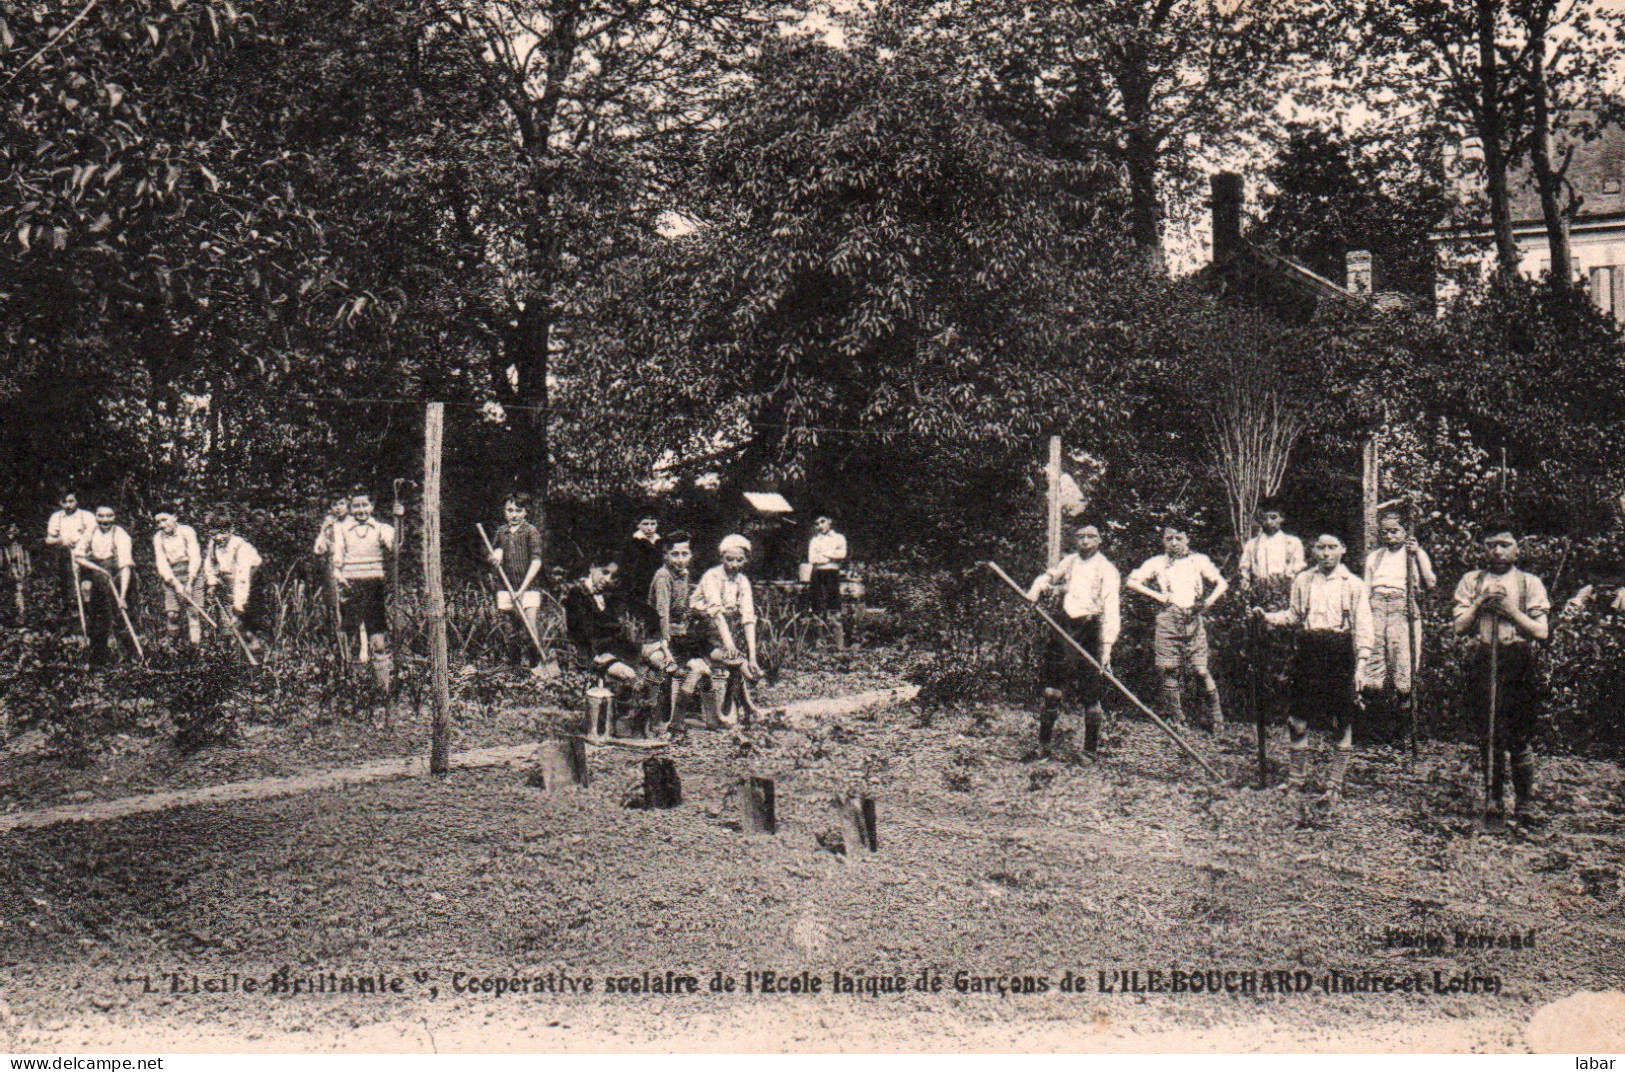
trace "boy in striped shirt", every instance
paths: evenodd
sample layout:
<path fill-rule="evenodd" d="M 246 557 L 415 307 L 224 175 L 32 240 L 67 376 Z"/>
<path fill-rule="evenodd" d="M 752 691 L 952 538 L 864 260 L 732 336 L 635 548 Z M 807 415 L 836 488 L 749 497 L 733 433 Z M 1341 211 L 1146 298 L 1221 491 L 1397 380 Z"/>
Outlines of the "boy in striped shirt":
<path fill-rule="evenodd" d="M 333 538 L 333 575 L 341 598 L 342 618 L 346 630 L 356 629 L 370 647 L 371 660 L 379 689 L 387 695 L 391 687 L 392 659 L 389 643 L 387 608 L 387 561 L 395 552 L 395 528 L 374 519 L 372 498 L 366 490 L 358 488 L 350 497 L 350 521 L 335 527 Z"/>

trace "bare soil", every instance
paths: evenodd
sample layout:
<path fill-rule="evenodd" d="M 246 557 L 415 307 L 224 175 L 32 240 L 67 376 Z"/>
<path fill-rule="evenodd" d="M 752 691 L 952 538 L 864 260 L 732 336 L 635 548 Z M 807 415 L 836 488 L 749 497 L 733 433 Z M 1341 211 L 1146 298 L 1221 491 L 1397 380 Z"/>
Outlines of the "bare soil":
<path fill-rule="evenodd" d="M 1415 763 L 1388 750 L 1357 755 L 1346 802 L 1334 813 L 1287 793 L 1214 785 L 1144 721 L 1113 720 L 1101 757 L 1077 755 L 1066 734 L 1053 758 L 1032 755 L 1032 715 L 1012 707 L 930 715 L 899 706 L 730 734 L 700 732 L 673 752 L 686 799 L 671 812 L 633 809 L 644 754 L 595 749 L 591 787 L 546 794 L 509 767 L 0 834 L 0 1048 L 27 1051 L 71 1045 L 193 1049 L 578 1050 L 683 1049 L 1524 1049 L 1536 1010 L 1581 991 L 1619 988 L 1625 976 L 1625 912 L 1621 899 L 1625 781 L 1614 764 L 1564 758 L 1543 764 L 1551 822 L 1537 835 L 1486 829 L 1472 817 L 1478 784 L 1466 748 L 1434 745 Z M 291 977 L 401 977 L 401 994 L 211 994 L 200 981 L 235 974 L 265 980 L 286 967 Z M 1167 993 L 1173 972 L 1304 973 L 1310 988 L 1286 993 Z M 1326 993 L 1317 982 L 1336 970 L 1356 977 L 1495 980 L 1493 993 Z M 846 854 L 831 797 L 856 789 L 878 800 L 880 851 Z M 776 837 L 741 833 L 738 782 L 749 773 L 775 778 L 781 823 Z M 711 978 L 765 971 L 824 980 L 820 995 L 711 994 Z M 591 995 L 457 993 L 469 978 L 593 978 Z M 1251 776 L 1252 734 L 1239 728 L 1196 741 L 1228 777 Z M 604 994 L 604 980 L 673 971 L 700 980 L 696 995 Z M 828 994 L 833 972 L 870 979 L 899 974 L 910 984 L 899 994 Z M 1387 930 L 1439 936 L 1437 949 L 1402 948 L 1386 939 Z M 1496 948 L 1494 942 L 1534 933 L 1533 948 Z M 1062 987 L 1068 971 L 1087 982 L 1081 994 Z"/>

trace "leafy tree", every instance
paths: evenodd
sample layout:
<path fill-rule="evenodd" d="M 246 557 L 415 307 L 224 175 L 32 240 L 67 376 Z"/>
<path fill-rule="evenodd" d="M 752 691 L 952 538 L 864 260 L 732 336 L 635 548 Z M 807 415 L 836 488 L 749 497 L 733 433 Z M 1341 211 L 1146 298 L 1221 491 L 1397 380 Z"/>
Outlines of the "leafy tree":
<path fill-rule="evenodd" d="M 1582 138 L 1591 135 L 1622 57 L 1619 15 L 1593 0 L 1401 0 L 1395 3 L 1371 1 L 1363 8 L 1362 25 L 1368 37 L 1382 45 L 1364 49 L 1355 61 L 1358 84 L 1383 88 L 1392 104 L 1408 108 L 1421 107 L 1434 120 L 1471 132 L 1481 146 L 1484 185 L 1498 266 L 1502 272 L 1514 272 L 1520 259 L 1512 227 L 1510 183 L 1513 169 L 1526 154 L 1532 162 L 1546 218 L 1555 279 L 1566 285 L 1572 274 L 1565 219 L 1575 206 L 1560 203 L 1566 163 L 1558 162 L 1553 142 L 1565 131 Z"/>
<path fill-rule="evenodd" d="M 438 0 L 446 47 L 457 48 L 474 63 L 493 104 L 491 117 L 509 133 L 515 158 L 497 173 L 503 190 L 471 172 L 464 178 L 484 186 L 484 196 L 471 195 L 459 220 L 464 241 L 481 251 L 475 262 L 487 279 L 488 297 L 480 318 L 486 332 L 489 393 L 509 411 L 508 478 L 545 495 L 551 481 L 554 361 L 573 349 L 578 289 L 657 227 L 666 209 L 667 175 L 711 117 L 711 100 L 754 26 L 736 0 Z"/>
<path fill-rule="evenodd" d="M 415 469 L 415 435 L 393 406 L 340 406 L 304 400 L 434 393 L 449 400 L 473 395 L 465 369 L 484 328 L 470 312 L 484 303 L 470 266 L 484 251 L 459 241 L 458 214 L 477 190 L 462 178 L 499 172 L 506 148 L 505 131 L 480 121 L 489 108 L 461 50 L 439 47 L 444 33 L 425 4 L 376 2 L 337 8 L 288 0 L 241 14 L 230 3 L 104 5 L 75 22 L 67 9 L 7 26 L 10 55 L 35 57 L 15 68 L 4 92 L 6 130 L 0 137 L 0 279 L 0 341 L 10 359 L 6 461 L 16 488 L 42 493 L 51 478 L 130 488 L 134 493 L 220 495 L 261 503 L 298 501 L 338 475 L 371 478 Z"/>
<path fill-rule="evenodd" d="M 1154 266 L 1162 265 L 1162 231 L 1169 201 L 1193 188 L 1201 162 L 1243 145 L 1257 135 L 1281 94 L 1273 80 L 1288 60 L 1312 49 L 1309 38 L 1331 24 L 1284 14 L 1279 5 L 1260 0 L 1214 3 L 1203 0 L 1113 0 L 1084 4 L 1050 0 L 1035 3 L 1010 0 L 951 0 L 945 3 L 903 3 L 900 8 L 916 32 L 955 51 L 978 89 L 995 103 L 996 113 L 1043 150 L 1073 161 L 1108 159 L 1120 170 L 1128 202 L 1126 217 L 1130 237 Z"/>
<path fill-rule="evenodd" d="M 1037 469 L 1038 439 L 1054 428 L 1089 449 L 1114 434 L 1127 412 L 1129 320 L 1141 295 L 1128 281 L 1139 274 L 1111 257 L 1109 217 L 1079 231 L 1091 207 L 1070 194 L 1087 183 L 1086 169 L 1044 159 L 981 115 L 966 90 L 946 84 L 932 56 L 859 44 L 840 51 L 805 39 L 768 44 L 733 98 L 679 207 L 693 227 L 680 237 L 657 237 L 606 280 L 590 313 L 601 332 L 566 381 L 570 400 L 592 401 L 607 417 L 601 435 L 644 449 L 634 462 L 714 468 L 732 484 L 766 477 L 844 502 L 884 502 L 899 530 L 963 492 L 962 509 L 976 515 L 975 496 L 1031 496 L 1009 473 Z M 909 469 L 930 474 L 901 496 L 899 483 Z M 965 516 L 940 513 L 936 521 L 963 529 Z"/>

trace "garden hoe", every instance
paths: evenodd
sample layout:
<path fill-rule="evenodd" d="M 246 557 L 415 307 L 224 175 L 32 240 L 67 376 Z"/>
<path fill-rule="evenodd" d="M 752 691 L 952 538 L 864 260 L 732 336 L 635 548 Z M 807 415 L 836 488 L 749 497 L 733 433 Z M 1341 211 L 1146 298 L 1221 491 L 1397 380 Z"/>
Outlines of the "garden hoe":
<path fill-rule="evenodd" d="M 1200 765 L 1215 782 L 1225 783 L 1223 776 L 1184 740 L 1178 733 L 1128 689 L 1116 676 L 1106 669 L 1050 616 L 1042 607 L 1028 602 L 1024 590 L 996 563 L 988 560 L 985 564 L 1007 584 L 1027 606 L 1043 619 L 1069 646 L 1096 669 L 1106 681 L 1110 683 Z"/>
<path fill-rule="evenodd" d="M 119 593 L 115 579 L 111 573 L 91 562 L 86 561 L 77 563 L 102 575 L 106 579 L 123 623 L 130 637 L 139 661 L 144 662 L 144 653 L 138 635 L 128 614 L 127 605 L 123 596 Z"/>
<path fill-rule="evenodd" d="M 524 614 L 519 597 L 502 564 L 497 564 L 497 573 L 512 602 L 514 610 L 518 615 L 528 637 L 542 661 L 530 670 L 531 674 L 541 680 L 551 680 L 560 676 L 560 668 L 556 660 L 551 658 L 540 640 L 532 623 Z M 488 557 L 495 554 L 495 550 L 482 524 L 475 525 L 487 552 Z"/>

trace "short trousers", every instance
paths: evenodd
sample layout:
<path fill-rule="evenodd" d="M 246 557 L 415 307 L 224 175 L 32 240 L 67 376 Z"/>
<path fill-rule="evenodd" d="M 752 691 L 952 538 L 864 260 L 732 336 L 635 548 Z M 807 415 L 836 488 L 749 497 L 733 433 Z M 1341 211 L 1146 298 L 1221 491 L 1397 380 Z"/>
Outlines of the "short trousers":
<path fill-rule="evenodd" d="M 361 578 L 348 581 L 341 588 L 342 612 L 344 624 L 347 631 L 356 628 L 358 624 L 365 626 L 369 636 L 387 634 L 388 626 L 386 603 L 386 582 L 384 578 Z"/>
<path fill-rule="evenodd" d="M 1154 633 L 1154 657 L 1157 668 L 1162 671 L 1184 669 L 1199 673 L 1206 672 L 1208 668 L 1209 652 L 1203 617 L 1195 608 L 1181 608 L 1169 604 L 1161 607 L 1156 614 Z"/>
<path fill-rule="evenodd" d="M 1538 729 L 1543 694 L 1534 647 L 1525 642 L 1500 644 L 1497 654 L 1497 684 L 1495 730 L 1498 750 L 1519 751 L 1532 743 Z M 1481 734 L 1488 721 L 1489 687 L 1489 645 L 1474 642 L 1471 647 L 1465 665 L 1465 688 L 1466 712 L 1475 731 Z"/>
<path fill-rule="evenodd" d="M 809 589 L 811 608 L 815 614 L 824 614 L 839 611 L 841 607 L 840 576 L 840 569 L 828 568 L 813 569 Z"/>
<path fill-rule="evenodd" d="M 690 634 L 677 634 L 672 637 L 669 644 L 673 656 L 679 665 L 684 665 L 695 659 L 705 660 L 710 653 L 707 645 L 703 639 Z M 657 669 L 664 669 L 668 663 L 664 648 L 657 643 L 647 647 L 649 664 Z"/>
<path fill-rule="evenodd" d="M 1299 634 L 1293 662 L 1291 686 L 1291 716 L 1305 724 L 1326 720 L 1332 729 L 1338 731 L 1351 724 L 1356 710 L 1354 693 L 1357 656 L 1353 639 L 1349 634 L 1326 631 L 1305 631 Z"/>
<path fill-rule="evenodd" d="M 541 592 L 534 590 L 528 589 L 519 593 L 520 607 L 524 610 L 540 609 L 541 604 Z M 512 611 L 514 604 L 514 599 L 506 589 L 495 592 L 496 606 L 499 611 Z"/>
<path fill-rule="evenodd" d="M 1042 687 L 1066 691 L 1069 685 L 1077 702 L 1087 705 L 1099 702 L 1101 678 L 1098 670 L 1051 630 L 1046 630 L 1047 637 L 1042 670 Z M 1070 618 L 1063 615 L 1055 619 L 1097 662 L 1102 655 L 1099 617 Z"/>

